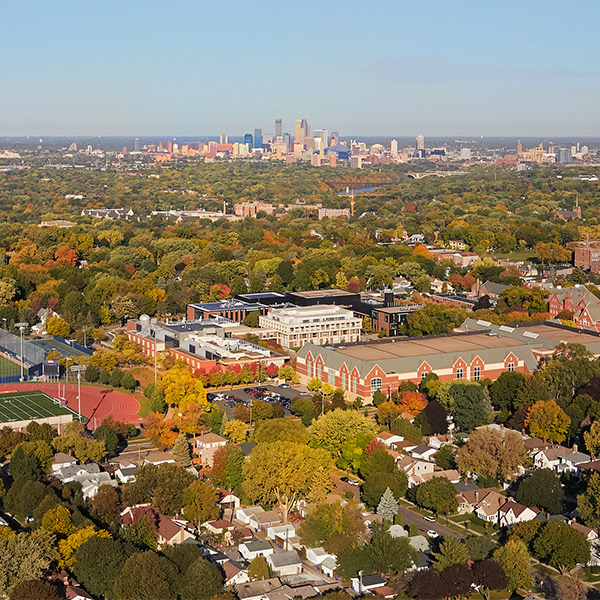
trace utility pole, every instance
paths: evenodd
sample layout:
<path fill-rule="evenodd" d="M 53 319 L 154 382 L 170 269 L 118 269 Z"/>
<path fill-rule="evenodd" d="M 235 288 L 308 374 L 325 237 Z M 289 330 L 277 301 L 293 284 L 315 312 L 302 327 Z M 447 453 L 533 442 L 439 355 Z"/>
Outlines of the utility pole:
<path fill-rule="evenodd" d="M 78 389 L 78 408 L 79 422 L 81 422 L 81 402 L 80 385 L 81 373 L 86 369 L 85 365 L 75 365 L 71 367 L 71 371 L 77 373 Z"/>
<path fill-rule="evenodd" d="M 20 322 L 15 324 L 15 327 L 19 328 L 20 332 L 20 354 L 21 372 L 20 381 L 23 382 L 24 380 L 24 368 L 23 345 L 23 333 L 26 327 L 28 327 L 28 323 L 24 323 Z"/>

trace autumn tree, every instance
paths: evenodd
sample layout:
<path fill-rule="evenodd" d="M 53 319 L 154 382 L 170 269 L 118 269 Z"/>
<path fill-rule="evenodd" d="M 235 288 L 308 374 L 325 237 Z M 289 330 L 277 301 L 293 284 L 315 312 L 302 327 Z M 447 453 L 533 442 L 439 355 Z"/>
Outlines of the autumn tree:
<path fill-rule="evenodd" d="M 210 476 L 214 485 L 222 487 L 229 490 L 234 490 L 241 484 L 243 477 L 242 471 L 244 460 L 244 456 L 241 449 L 233 444 L 230 443 L 217 449 L 213 458 L 213 466 Z"/>
<path fill-rule="evenodd" d="M 531 406 L 528 411 L 525 420 L 525 425 L 528 429 L 529 434 L 535 437 L 539 437 L 554 443 L 559 443 L 564 440 L 570 423 L 570 419 L 561 407 L 555 401 L 540 401 Z"/>
<path fill-rule="evenodd" d="M 455 460 L 460 471 L 464 473 L 475 473 L 479 475 L 492 477 L 504 481 L 512 479 L 521 467 L 526 463 L 527 455 L 519 433 L 507 430 L 501 430 L 491 427 L 483 427 L 472 432 L 466 444 L 459 448 Z"/>
<path fill-rule="evenodd" d="M 391 401 L 385 401 L 380 404 L 377 408 L 377 420 L 379 424 L 388 427 L 388 429 L 391 429 L 392 424 L 396 418 L 400 415 L 402 411 L 398 405 Z"/>
<path fill-rule="evenodd" d="M 217 519 L 220 513 L 220 509 L 217 503 L 218 499 L 218 495 L 216 489 L 208 482 L 197 480 L 191 483 L 183 492 L 182 496 L 183 506 L 183 513 L 186 518 L 195 524 L 198 528 L 207 521 Z"/>
<path fill-rule="evenodd" d="M 155 413 L 150 413 L 142 427 L 142 432 L 144 436 L 161 449 L 172 447 L 177 439 L 178 434 L 172 429 L 173 425 L 172 421 L 164 420 L 162 416 L 158 413 L 154 412 Z"/>
<path fill-rule="evenodd" d="M 109 526 L 116 524 L 119 521 L 121 509 L 119 495 L 118 491 L 112 486 L 108 484 L 103 484 L 98 489 L 97 493 L 89 499 L 88 506 L 92 515 L 101 522 Z"/>
<path fill-rule="evenodd" d="M 531 588 L 533 584 L 530 565 L 530 556 L 524 543 L 519 539 L 515 537 L 511 537 L 504 546 L 499 547 L 493 554 L 493 558 L 503 569 L 507 578 L 509 590 L 515 591 L 520 588 Z"/>
<path fill-rule="evenodd" d="M 60 598 L 57 587 L 49 581 L 45 581 L 37 579 L 18 582 L 12 589 L 9 596 L 9 600 L 38 600 L 42 599 L 47 600 L 60 600 Z"/>
<path fill-rule="evenodd" d="M 340 455 L 341 449 L 348 439 L 357 437 L 361 435 L 367 435 L 374 436 L 374 427 L 372 421 L 358 412 L 336 409 L 320 416 L 318 419 L 314 420 L 311 428 L 310 445 L 316 448 L 322 448 L 334 455 Z"/>
<path fill-rule="evenodd" d="M 299 535 L 305 547 L 314 547 L 323 546 L 327 551 L 338 555 L 360 542 L 366 541 L 368 537 L 366 527 L 359 506 L 355 503 L 342 503 L 338 501 L 333 503 L 322 503 L 310 508 L 308 515 L 299 530 Z"/>
<path fill-rule="evenodd" d="M 586 488 L 584 493 L 580 493 L 577 497 L 577 509 L 583 521 L 588 527 L 597 528 L 600 524 L 600 473 L 593 472 L 587 482 Z"/>
<path fill-rule="evenodd" d="M 408 413 L 412 415 L 416 415 L 422 411 L 426 407 L 427 403 L 424 395 L 418 392 L 404 391 L 400 397 L 398 404 L 401 412 Z"/>
<path fill-rule="evenodd" d="M 269 444 L 260 444 L 254 448 L 243 468 L 244 477 L 243 488 L 253 502 L 278 502 L 281 508 L 285 523 L 287 523 L 289 512 L 296 502 L 308 493 L 315 472 L 320 468 L 329 466 L 330 457 L 326 451 L 319 448 L 311 448 L 303 444 L 282 441 Z"/>
<path fill-rule="evenodd" d="M 226 423 L 223 431 L 223 435 L 231 440 L 235 444 L 239 444 L 243 443 L 246 439 L 248 426 L 242 421 L 235 419 Z"/>
<path fill-rule="evenodd" d="M 92 525 L 91 525 L 73 532 L 65 539 L 59 541 L 58 546 L 60 554 L 59 567 L 64 568 L 72 568 L 75 562 L 75 554 L 80 547 L 92 537 L 105 538 L 110 538 L 111 536 L 106 530 L 98 530 Z"/>
<path fill-rule="evenodd" d="M 300 420 L 289 418 L 276 418 L 265 421 L 259 425 L 254 434 L 254 441 L 257 443 L 272 443 L 276 441 L 287 441 L 299 443 L 307 443 L 309 438 L 308 433 L 306 429 Z"/>
<path fill-rule="evenodd" d="M 46 321 L 46 332 L 50 335 L 66 337 L 70 334 L 71 329 L 69 323 L 65 320 L 60 317 L 56 316 L 50 316 Z"/>
<path fill-rule="evenodd" d="M 266 560 L 263 555 L 258 555 L 250 561 L 247 569 L 249 580 L 254 581 L 268 579 L 271 577 L 271 570 Z"/>
<path fill-rule="evenodd" d="M 438 571 L 442 571 L 447 568 L 453 565 L 467 563 L 470 559 L 469 551 L 465 544 L 456 537 L 451 535 L 443 538 L 442 542 L 440 543 L 439 552 L 433 554 L 434 566 Z"/>
<path fill-rule="evenodd" d="M 206 396 L 206 392 L 200 379 L 193 376 L 186 364 L 177 363 L 174 367 L 164 372 L 159 382 L 159 388 L 163 394 L 166 403 L 181 408 L 191 404 L 198 404 L 202 407 L 206 407 L 208 403 Z"/>
<path fill-rule="evenodd" d="M 589 430 L 583 433 L 583 436 L 586 448 L 591 455 L 597 456 L 600 450 L 600 420 L 595 420 L 592 424 Z"/>

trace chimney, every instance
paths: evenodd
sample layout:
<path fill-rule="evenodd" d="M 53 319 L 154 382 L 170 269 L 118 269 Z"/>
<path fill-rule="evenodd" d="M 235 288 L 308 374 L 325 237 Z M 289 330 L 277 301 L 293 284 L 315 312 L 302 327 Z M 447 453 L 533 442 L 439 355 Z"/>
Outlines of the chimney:
<path fill-rule="evenodd" d="M 479 490 L 476 490 L 475 493 L 475 500 L 478 501 L 479 499 Z"/>
<path fill-rule="evenodd" d="M 573 444 L 573 452 L 576 453 L 578 452 L 578 446 L 577 444 Z"/>

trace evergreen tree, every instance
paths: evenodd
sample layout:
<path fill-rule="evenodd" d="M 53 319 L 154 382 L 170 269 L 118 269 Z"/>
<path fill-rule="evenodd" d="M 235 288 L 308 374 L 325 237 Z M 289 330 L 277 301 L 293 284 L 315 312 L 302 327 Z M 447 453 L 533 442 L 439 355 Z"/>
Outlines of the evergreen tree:
<path fill-rule="evenodd" d="M 191 455 L 190 448 L 189 444 L 185 435 L 180 433 L 175 442 L 172 449 L 172 456 L 174 460 L 180 463 L 185 467 L 189 467 L 191 463 Z"/>
<path fill-rule="evenodd" d="M 247 572 L 249 577 L 251 581 L 261 580 L 270 578 L 271 572 L 268 564 L 265 559 L 262 555 L 258 555 L 252 560 L 248 566 Z"/>
<path fill-rule="evenodd" d="M 389 487 L 387 487 L 382 495 L 379 503 L 377 509 L 377 514 L 381 515 L 385 519 L 393 523 L 395 515 L 398 513 L 398 503 Z"/>

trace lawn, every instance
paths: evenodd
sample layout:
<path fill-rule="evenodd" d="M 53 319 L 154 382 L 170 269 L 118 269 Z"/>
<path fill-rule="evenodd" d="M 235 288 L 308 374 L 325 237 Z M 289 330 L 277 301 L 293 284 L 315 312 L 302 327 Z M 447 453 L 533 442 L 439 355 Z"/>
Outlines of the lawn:
<path fill-rule="evenodd" d="M 139 402 L 140 408 L 136 415 L 142 418 L 146 418 L 152 412 L 151 407 L 151 400 L 142 394 L 140 394 L 135 396 L 136 400 Z"/>
<path fill-rule="evenodd" d="M 8 359 L 3 356 L 0 356 L 0 377 L 8 377 L 20 375 L 21 371 L 20 365 Z"/>

